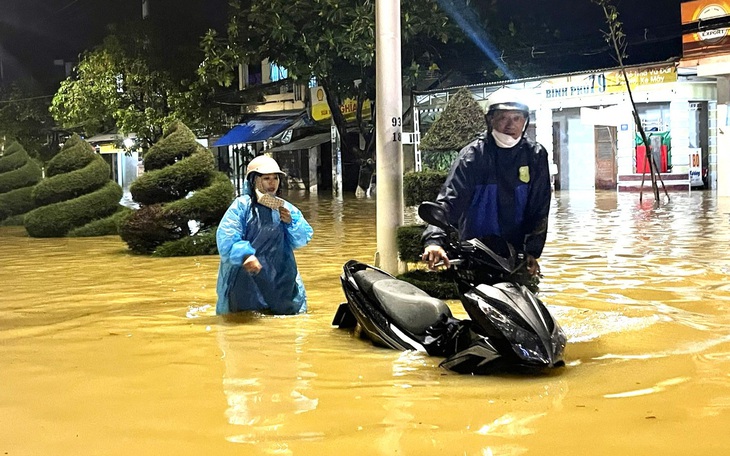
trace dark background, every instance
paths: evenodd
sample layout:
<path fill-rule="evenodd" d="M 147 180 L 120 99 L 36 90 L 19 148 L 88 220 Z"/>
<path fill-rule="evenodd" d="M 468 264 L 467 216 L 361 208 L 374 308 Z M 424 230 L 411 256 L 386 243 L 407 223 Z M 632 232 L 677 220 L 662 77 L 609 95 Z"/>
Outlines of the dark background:
<path fill-rule="evenodd" d="M 125 22 L 141 19 L 141 0 L 0 0 L 0 55 L 3 65 L 4 81 L 30 76 L 37 81 L 63 79 L 64 66 L 54 65 L 53 61 L 76 62 L 80 52 L 101 42 L 109 24 L 114 23 L 124 26 Z M 587 0 L 496 0 L 502 13 L 518 18 L 527 15 L 559 31 L 558 36 L 532 43 L 528 41 L 522 43 L 523 60 L 535 46 L 534 64 L 551 63 L 550 72 L 568 72 L 616 65 L 614 54 L 603 39 L 601 31 L 607 29 L 601 8 Z M 627 65 L 659 61 L 681 55 L 680 0 L 616 0 L 616 5 L 627 36 Z M 149 0 L 152 19 L 164 29 L 163 34 L 171 43 L 188 42 L 195 47 L 204 32 L 212 26 L 221 30 L 226 21 L 227 0 Z M 468 73 L 468 62 L 486 58 L 477 48 L 466 45 L 458 54 Z M 490 0 L 471 0 L 472 5 L 483 5 Z"/>

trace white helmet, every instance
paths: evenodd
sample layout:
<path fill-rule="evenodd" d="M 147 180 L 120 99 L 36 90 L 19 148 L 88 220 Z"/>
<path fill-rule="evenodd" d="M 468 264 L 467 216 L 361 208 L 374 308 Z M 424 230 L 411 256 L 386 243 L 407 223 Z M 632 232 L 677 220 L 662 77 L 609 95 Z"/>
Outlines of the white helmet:
<path fill-rule="evenodd" d="M 285 174 L 280 168 L 277 162 L 272 158 L 265 155 L 261 155 L 256 157 L 250 161 L 247 167 L 247 171 L 246 175 L 247 177 L 253 172 L 261 174 L 280 174 L 285 177 Z"/>
<path fill-rule="evenodd" d="M 519 91 L 505 87 L 503 87 L 491 94 L 488 98 L 488 106 L 486 114 L 489 117 L 494 114 L 494 111 L 501 110 L 514 110 L 522 112 L 526 118 L 529 118 L 530 108 L 522 99 L 523 99 Z"/>

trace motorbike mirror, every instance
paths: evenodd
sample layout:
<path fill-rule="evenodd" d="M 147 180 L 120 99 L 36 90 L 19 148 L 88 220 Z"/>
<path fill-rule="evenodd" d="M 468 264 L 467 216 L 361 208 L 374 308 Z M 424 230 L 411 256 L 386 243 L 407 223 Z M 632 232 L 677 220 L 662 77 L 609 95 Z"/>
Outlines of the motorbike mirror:
<path fill-rule="evenodd" d="M 430 201 L 421 203 L 418 208 L 418 213 L 419 217 L 429 224 L 436 226 L 447 232 L 451 232 L 455 230 L 449 223 L 444 208 L 439 204 Z"/>

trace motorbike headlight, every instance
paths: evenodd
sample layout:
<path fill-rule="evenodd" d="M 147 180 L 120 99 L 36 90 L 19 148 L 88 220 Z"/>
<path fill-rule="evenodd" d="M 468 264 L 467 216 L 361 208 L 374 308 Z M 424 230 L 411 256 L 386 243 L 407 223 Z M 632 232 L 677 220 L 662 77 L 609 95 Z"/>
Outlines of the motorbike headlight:
<path fill-rule="evenodd" d="M 538 363 L 546 365 L 550 364 L 550 356 L 547 352 L 540 338 L 521 327 L 505 315 L 488 305 L 485 310 L 487 315 L 492 323 L 505 337 L 511 344 L 516 355 L 520 358 L 530 363 Z"/>

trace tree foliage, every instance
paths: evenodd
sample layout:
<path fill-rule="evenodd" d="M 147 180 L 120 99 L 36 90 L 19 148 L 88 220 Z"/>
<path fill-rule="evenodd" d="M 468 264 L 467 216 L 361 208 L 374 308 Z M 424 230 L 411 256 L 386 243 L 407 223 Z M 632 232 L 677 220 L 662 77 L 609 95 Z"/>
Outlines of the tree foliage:
<path fill-rule="evenodd" d="M 20 81 L 8 86 L 0 87 L 0 137 L 12 138 L 23 144 L 29 155 L 35 158 L 42 158 L 44 145 L 47 139 L 47 135 L 52 127 L 53 122 L 48 110 L 50 102 L 50 97 L 43 96 L 33 85 Z"/>
<path fill-rule="evenodd" d="M 196 130 L 206 133 L 218 130 L 219 111 L 210 106 L 211 91 L 198 81 L 181 80 L 154 62 L 143 31 L 135 37 L 129 31 L 109 34 L 100 46 L 85 52 L 75 70 L 75 75 L 63 81 L 52 102 L 50 110 L 54 118 L 63 128 L 87 135 L 118 130 L 125 133 L 134 133 L 145 148 L 149 147 L 161 137 L 164 126 L 177 119 L 187 122 Z"/>
<path fill-rule="evenodd" d="M 374 97 L 375 15 L 375 2 L 354 0 L 231 0 L 232 12 L 225 38 L 221 39 L 216 31 L 209 31 L 201 43 L 206 57 L 199 71 L 203 81 L 213 80 L 228 86 L 235 80 L 235 68 L 241 62 L 252 62 L 266 58 L 288 69 L 291 77 L 306 81 L 313 77 L 324 88 L 328 105 L 343 142 L 342 147 L 364 158 L 369 154 L 350 143 L 346 131 L 346 122 L 339 106 L 346 96 L 361 100 Z M 436 0 L 402 0 L 401 5 L 401 22 L 404 68 L 418 71 L 421 65 L 414 62 L 436 43 L 442 43 L 461 37 L 461 33 L 438 6 Z M 372 126 L 358 112 L 358 125 L 363 136 L 370 139 Z M 356 88 L 353 83 L 356 79 L 361 81 Z"/>

